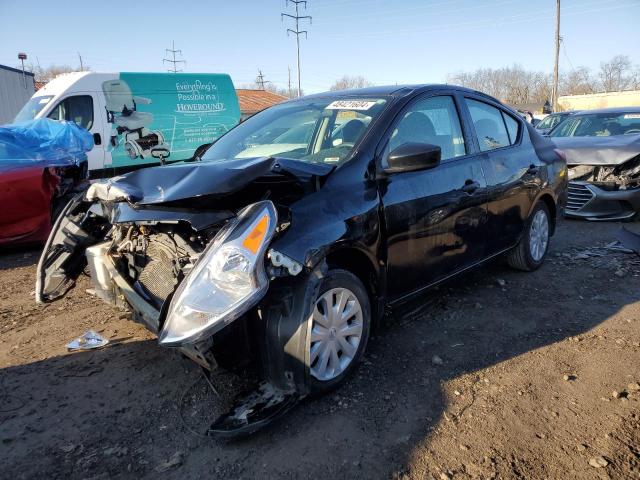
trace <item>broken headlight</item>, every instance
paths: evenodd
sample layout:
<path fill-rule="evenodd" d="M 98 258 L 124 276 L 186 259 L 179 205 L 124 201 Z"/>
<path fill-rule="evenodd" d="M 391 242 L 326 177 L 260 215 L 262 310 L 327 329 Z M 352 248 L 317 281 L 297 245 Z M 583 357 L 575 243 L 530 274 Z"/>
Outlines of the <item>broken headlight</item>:
<path fill-rule="evenodd" d="M 182 282 L 172 298 L 164 325 L 159 336 L 159 343 L 166 346 L 175 346 L 187 343 L 192 343 L 204 337 L 212 335 L 253 307 L 264 295 L 268 287 L 268 279 L 264 269 L 265 252 L 274 234 L 277 222 L 277 214 L 272 201 L 262 201 L 245 207 L 232 222 L 223 227 L 203 253 L 193 269 Z"/>

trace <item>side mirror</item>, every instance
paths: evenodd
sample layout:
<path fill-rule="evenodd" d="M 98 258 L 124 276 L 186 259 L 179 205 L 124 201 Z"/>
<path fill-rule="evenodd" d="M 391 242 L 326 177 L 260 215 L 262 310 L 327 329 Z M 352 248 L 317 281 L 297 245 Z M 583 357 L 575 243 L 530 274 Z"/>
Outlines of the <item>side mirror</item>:
<path fill-rule="evenodd" d="M 387 161 L 387 167 L 384 169 L 386 173 L 397 173 L 429 169 L 435 167 L 440 163 L 441 157 L 441 147 L 436 145 L 421 143 L 406 143 L 394 149 L 388 156 Z"/>

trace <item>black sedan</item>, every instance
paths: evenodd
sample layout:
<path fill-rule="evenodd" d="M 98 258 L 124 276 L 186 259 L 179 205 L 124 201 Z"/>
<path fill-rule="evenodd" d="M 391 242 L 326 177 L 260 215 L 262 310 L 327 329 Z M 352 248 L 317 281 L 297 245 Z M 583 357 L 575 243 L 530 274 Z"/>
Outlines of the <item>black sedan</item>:
<path fill-rule="evenodd" d="M 383 87 L 313 95 L 269 108 L 240 124 L 213 144 L 200 160 L 140 170 L 92 186 L 69 204 L 58 220 L 39 263 L 36 296 L 41 303 L 57 299 L 67 291 L 88 263 L 97 296 L 110 303 L 130 310 L 136 319 L 158 334 L 160 345 L 178 349 L 208 371 L 251 364 L 263 379 L 254 391 L 212 425 L 210 433 L 225 436 L 251 432 L 278 416 L 307 395 L 329 391 L 344 381 L 362 358 L 371 330 L 377 327 L 384 312 L 451 277 L 504 253 L 512 266 L 528 272 L 542 265 L 566 189 L 566 165 L 562 154 L 513 111 L 495 99 L 475 91 L 446 85 Z M 275 129 L 284 132 L 275 137 L 264 134 Z"/>

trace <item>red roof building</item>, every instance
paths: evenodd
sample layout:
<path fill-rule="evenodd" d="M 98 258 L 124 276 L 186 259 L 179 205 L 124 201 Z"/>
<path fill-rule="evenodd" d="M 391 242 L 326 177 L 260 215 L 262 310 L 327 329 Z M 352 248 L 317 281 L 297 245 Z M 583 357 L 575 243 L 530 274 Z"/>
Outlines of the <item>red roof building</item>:
<path fill-rule="evenodd" d="M 240 107 L 241 115 L 241 119 L 243 120 L 256 113 L 269 107 L 287 100 L 289 98 L 266 90 L 240 89 L 236 89 Z"/>

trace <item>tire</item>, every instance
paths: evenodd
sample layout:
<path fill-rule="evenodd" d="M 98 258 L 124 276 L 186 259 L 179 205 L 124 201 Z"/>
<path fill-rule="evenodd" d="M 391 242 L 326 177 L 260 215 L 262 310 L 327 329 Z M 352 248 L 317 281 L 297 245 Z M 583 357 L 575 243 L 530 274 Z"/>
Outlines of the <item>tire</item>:
<path fill-rule="evenodd" d="M 310 387 L 312 396 L 329 392 L 345 382 L 362 358 L 369 338 L 371 319 L 371 311 L 369 297 L 365 288 L 360 280 L 350 272 L 340 269 L 334 269 L 329 271 L 323 280 L 310 317 L 310 340 L 308 345 L 310 362 Z M 329 304 L 335 302 L 339 308 L 340 294 L 344 298 L 343 315 L 336 317 L 326 311 Z M 346 336 L 346 332 L 358 332 L 360 329 L 360 337 L 356 340 L 356 335 Z M 326 357 L 325 371 L 323 375 L 322 362 Z M 328 328 L 320 322 L 330 322 Z M 358 312 L 354 299 L 360 307 Z M 345 341 L 350 347 L 346 348 Z"/>
<path fill-rule="evenodd" d="M 551 222 L 548 209 L 544 202 L 538 202 L 526 222 L 523 234 L 517 246 L 512 249 L 507 255 L 507 261 L 512 268 L 523 271 L 533 271 L 539 268 L 543 263 L 548 251 L 550 237 L 549 233 L 551 229 Z M 542 215 L 546 221 L 546 241 L 542 250 L 535 250 L 536 241 L 532 239 L 532 229 L 539 232 L 540 226 L 535 220 L 539 222 Z"/>

